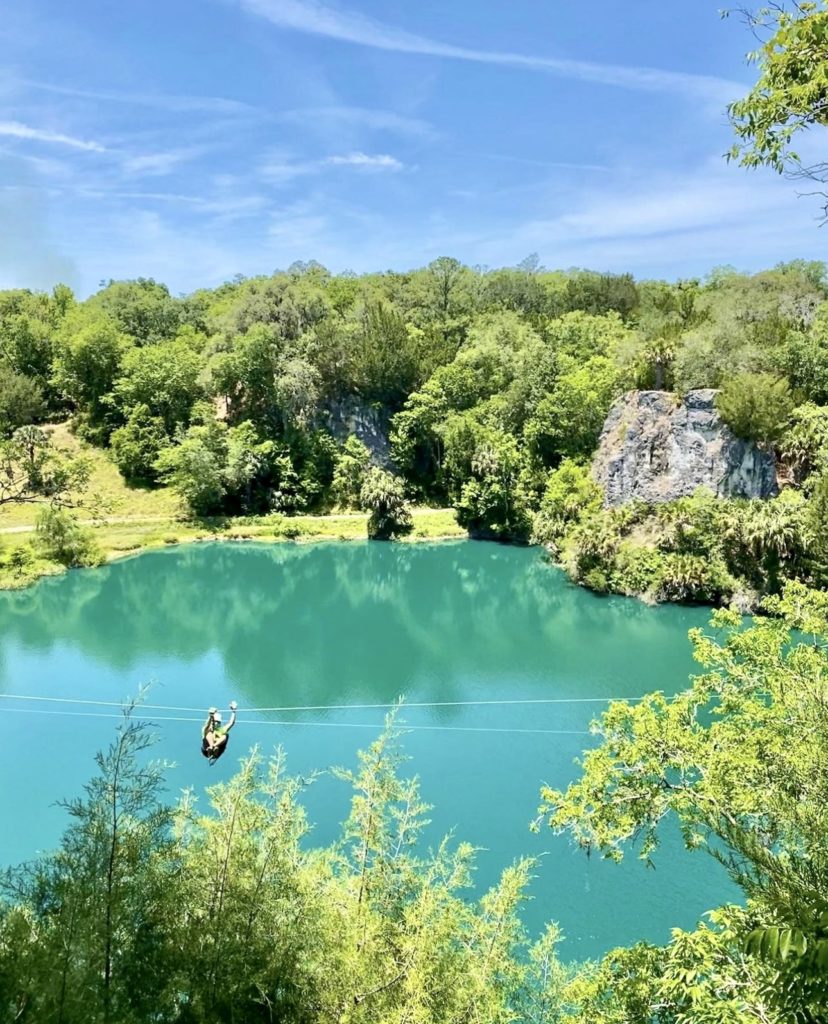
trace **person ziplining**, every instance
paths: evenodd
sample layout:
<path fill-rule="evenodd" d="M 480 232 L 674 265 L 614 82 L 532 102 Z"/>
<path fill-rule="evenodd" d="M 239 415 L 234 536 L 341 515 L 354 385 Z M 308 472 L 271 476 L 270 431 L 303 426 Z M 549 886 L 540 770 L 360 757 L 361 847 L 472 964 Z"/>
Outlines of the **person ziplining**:
<path fill-rule="evenodd" d="M 209 709 L 207 720 L 202 730 L 202 741 L 201 752 L 209 761 L 211 766 L 219 759 L 226 749 L 229 738 L 229 734 L 236 722 L 237 702 L 231 701 L 229 705 L 231 716 L 226 726 L 222 726 L 222 714 L 214 707 Z"/>

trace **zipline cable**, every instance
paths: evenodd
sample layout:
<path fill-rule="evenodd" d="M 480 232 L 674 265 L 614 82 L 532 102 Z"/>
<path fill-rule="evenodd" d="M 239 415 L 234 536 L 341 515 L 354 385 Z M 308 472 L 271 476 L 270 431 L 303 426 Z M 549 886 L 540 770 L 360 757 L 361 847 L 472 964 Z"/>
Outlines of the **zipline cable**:
<path fill-rule="evenodd" d="M 588 731 L 527 728 L 457 726 L 431 725 L 409 725 L 405 724 L 401 726 L 401 732 L 424 731 L 447 731 L 477 733 L 486 733 L 587 736 L 592 734 Z M 236 724 L 251 726 L 267 725 L 289 727 L 354 728 L 377 730 L 382 727 L 380 723 L 321 722 L 307 721 L 303 722 L 270 720 L 238 719 Z M 76 711 L 12 707 L 3 709 L 6 712 L 77 717 L 121 719 L 122 715 L 110 712 Z M 179 722 L 201 724 L 202 718 L 170 716 L 151 716 L 133 712 L 131 717 L 139 720 L 157 723 L 166 722 Z"/>
<path fill-rule="evenodd" d="M 416 702 L 357 704 L 255 707 L 246 710 L 267 713 L 366 710 L 385 710 L 400 707 L 404 709 L 417 708 L 467 707 L 482 706 L 510 706 L 605 703 L 624 701 L 633 702 L 644 700 L 642 695 L 621 697 L 494 699 L 487 700 Z M 0 699 L 111 707 L 122 707 L 124 702 L 87 699 L 19 694 L 0 694 Z M 148 710 L 201 713 L 206 709 L 200 707 L 172 706 L 141 703 L 140 707 Z"/>

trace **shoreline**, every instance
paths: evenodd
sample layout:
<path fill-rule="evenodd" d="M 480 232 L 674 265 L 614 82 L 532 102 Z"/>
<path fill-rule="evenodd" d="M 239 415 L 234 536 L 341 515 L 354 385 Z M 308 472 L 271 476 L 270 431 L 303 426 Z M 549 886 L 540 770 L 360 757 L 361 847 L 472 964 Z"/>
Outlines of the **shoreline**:
<path fill-rule="evenodd" d="M 263 544 L 367 541 L 367 513 L 335 513 L 321 516 L 306 515 L 239 518 L 198 522 L 158 517 L 112 517 L 99 522 L 87 521 L 102 549 L 103 558 L 99 565 L 72 567 L 81 569 L 98 567 L 151 551 L 197 543 L 254 543 Z M 468 539 L 468 533 L 458 525 L 452 509 L 414 508 L 412 512 L 413 528 L 409 535 L 386 543 L 417 543 Z M 28 589 L 42 579 L 65 575 L 71 568 L 35 557 L 30 564 L 19 569 L 0 568 L 0 592 Z M 24 539 L 17 546 L 23 546 L 34 531 L 34 526 L 17 526 L 0 528 L 0 551 L 4 537 Z"/>

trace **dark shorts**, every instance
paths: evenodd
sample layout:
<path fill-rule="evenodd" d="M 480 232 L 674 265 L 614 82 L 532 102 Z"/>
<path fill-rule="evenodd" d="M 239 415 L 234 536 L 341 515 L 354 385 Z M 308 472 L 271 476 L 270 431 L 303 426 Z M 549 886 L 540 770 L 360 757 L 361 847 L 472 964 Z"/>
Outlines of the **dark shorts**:
<path fill-rule="evenodd" d="M 211 749 L 205 737 L 202 741 L 201 752 L 203 756 L 213 761 L 217 760 L 224 752 L 227 746 L 228 740 L 229 737 L 225 736 L 219 744 L 218 746 Z"/>

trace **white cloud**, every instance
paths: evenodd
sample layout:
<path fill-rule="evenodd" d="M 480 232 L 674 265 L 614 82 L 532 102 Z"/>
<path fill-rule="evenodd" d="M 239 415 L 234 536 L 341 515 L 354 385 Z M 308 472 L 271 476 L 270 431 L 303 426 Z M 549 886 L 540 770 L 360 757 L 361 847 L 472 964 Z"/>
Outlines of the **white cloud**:
<path fill-rule="evenodd" d="M 106 152 L 106 147 L 94 141 L 86 140 L 47 130 L 35 128 L 17 121 L 0 121 L 0 136 L 4 136 L 50 144 L 60 145 L 80 150 L 95 152 Z"/>
<path fill-rule="evenodd" d="M 633 67 L 558 58 L 539 57 L 500 51 L 480 50 L 446 43 L 401 30 L 355 12 L 329 6 L 317 0 L 234 0 L 244 9 L 284 28 L 384 50 L 505 66 L 620 87 L 651 91 L 670 91 L 723 104 L 744 92 L 744 85 L 716 77 L 668 71 L 646 67 Z"/>
<path fill-rule="evenodd" d="M 277 116 L 278 120 L 305 126 L 313 126 L 316 122 L 348 124 L 378 132 L 386 132 L 414 138 L 430 139 L 436 137 L 437 133 L 427 121 L 398 114 L 394 112 L 346 105 L 304 108 L 282 112 Z"/>
<path fill-rule="evenodd" d="M 675 268 L 686 274 L 688 264 L 697 268 L 692 272 L 703 273 L 719 262 L 742 262 L 755 268 L 757 258 L 769 264 L 797 253 L 805 255 L 815 252 L 818 241 L 810 210 L 797 199 L 789 184 L 772 175 L 753 174 L 709 162 L 681 176 L 657 172 L 632 178 L 620 175 L 604 186 L 569 196 L 569 208 L 551 216 L 532 218 L 489 232 L 478 239 L 477 248 L 481 261 L 495 265 L 521 252 L 538 251 L 547 266 L 581 266 L 669 276 Z"/>
<path fill-rule="evenodd" d="M 261 170 L 262 175 L 271 185 L 284 185 L 299 177 L 323 173 L 327 167 L 344 167 L 367 172 L 397 172 L 403 170 L 405 165 L 398 159 L 388 154 L 368 154 L 358 151 L 349 153 L 332 155 L 321 159 L 304 161 L 295 161 L 278 156 L 273 157 Z"/>
<path fill-rule="evenodd" d="M 122 166 L 125 173 L 130 175 L 161 176 L 168 174 L 180 164 L 200 156 L 204 151 L 204 147 L 188 147 L 159 152 L 141 154 L 125 157 Z"/>
<path fill-rule="evenodd" d="M 404 167 L 403 163 L 391 155 L 385 154 L 368 155 L 362 152 L 354 152 L 349 154 L 329 157 L 324 163 L 337 166 L 345 166 L 374 171 L 401 171 Z"/>
<path fill-rule="evenodd" d="M 128 105 L 151 107 L 177 113 L 195 113 L 200 112 L 229 115 L 259 113 L 257 108 L 241 101 L 221 97 L 155 93 L 137 93 L 106 90 L 91 90 L 43 82 L 30 79 L 7 78 L 6 83 L 53 94 L 82 99 Z"/>

